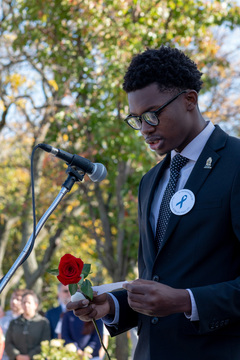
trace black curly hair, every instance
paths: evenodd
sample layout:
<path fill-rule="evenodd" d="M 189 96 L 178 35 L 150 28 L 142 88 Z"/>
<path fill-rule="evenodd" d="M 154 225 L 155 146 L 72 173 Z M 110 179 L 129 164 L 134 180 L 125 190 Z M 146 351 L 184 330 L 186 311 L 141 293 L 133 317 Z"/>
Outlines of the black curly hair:
<path fill-rule="evenodd" d="M 177 48 L 170 48 L 172 47 L 162 45 L 159 49 L 149 49 L 135 56 L 132 60 L 124 77 L 123 89 L 128 93 L 137 90 L 141 89 L 153 83 L 157 83 L 160 91 L 168 91 L 176 89 L 179 91 L 187 89 L 192 89 L 198 92 L 200 91 L 202 83 L 201 78 L 202 73 L 198 70 L 196 65 L 190 58 Z"/>

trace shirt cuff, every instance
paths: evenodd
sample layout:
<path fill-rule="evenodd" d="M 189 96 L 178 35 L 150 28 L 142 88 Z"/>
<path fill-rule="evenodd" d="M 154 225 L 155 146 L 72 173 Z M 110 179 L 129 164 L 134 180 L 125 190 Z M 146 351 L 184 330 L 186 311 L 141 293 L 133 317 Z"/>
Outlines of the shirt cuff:
<path fill-rule="evenodd" d="M 108 326 L 113 326 L 118 324 L 119 320 L 119 315 L 120 311 L 119 307 L 119 303 L 115 296 L 111 293 L 109 293 L 113 300 L 115 305 L 115 314 L 114 316 L 110 315 L 108 315 L 102 318 L 102 321 Z M 199 316 L 197 306 L 192 292 L 190 289 L 186 289 L 190 295 L 191 303 L 192 310 L 191 315 L 184 313 L 187 319 L 188 319 L 191 321 L 199 321 Z"/>
<path fill-rule="evenodd" d="M 114 302 L 115 306 L 115 315 L 108 315 L 102 318 L 103 323 L 108 326 L 114 326 L 118 324 L 119 320 L 119 314 L 120 312 L 119 303 L 115 296 L 111 293 L 108 293 L 112 298 Z"/>
<path fill-rule="evenodd" d="M 190 296 L 191 301 L 191 305 L 192 309 L 191 315 L 189 315 L 185 313 L 184 314 L 188 320 L 189 319 L 191 321 L 199 321 L 199 316 L 197 306 L 195 300 L 195 299 L 191 290 L 190 289 L 186 289 L 188 292 Z"/>

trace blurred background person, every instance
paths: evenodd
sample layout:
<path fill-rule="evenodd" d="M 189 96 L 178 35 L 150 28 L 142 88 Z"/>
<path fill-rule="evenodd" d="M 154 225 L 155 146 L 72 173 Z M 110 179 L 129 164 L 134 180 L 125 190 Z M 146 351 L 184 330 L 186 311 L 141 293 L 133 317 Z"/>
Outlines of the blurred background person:
<path fill-rule="evenodd" d="M 0 318 L 4 317 L 5 315 L 5 313 L 1 305 L 0 308 Z"/>
<path fill-rule="evenodd" d="M 3 355 L 5 344 L 5 340 L 2 329 L 0 327 L 0 360 L 1 360 Z"/>
<path fill-rule="evenodd" d="M 74 343 L 77 348 L 77 351 L 80 356 L 84 356 L 90 358 L 88 359 L 94 358 L 99 358 L 99 352 L 101 345 L 99 338 L 94 326 L 93 322 L 84 322 L 74 315 L 72 311 L 70 311 L 65 313 L 63 317 L 62 328 L 62 339 L 64 339 L 66 344 L 70 343 Z M 97 320 L 96 322 L 102 339 L 103 337 L 103 324 L 101 320 Z M 87 350 L 91 347 L 91 354 L 90 356 Z"/>
<path fill-rule="evenodd" d="M 5 346 L 5 350 L 10 360 L 31 360 L 35 354 L 39 354 L 41 351 L 41 342 L 45 340 L 50 340 L 50 328 L 49 321 L 44 317 L 37 313 L 39 302 L 37 295 L 32 290 L 28 290 L 23 294 L 22 301 L 23 313 L 19 318 L 15 319 L 10 322 L 9 327 L 6 334 Z"/>
<path fill-rule="evenodd" d="M 56 338 L 61 338 L 61 333 L 62 319 L 63 315 L 66 311 L 66 304 L 71 300 L 71 296 L 69 291 L 68 286 L 64 286 L 61 282 L 58 286 L 58 299 L 59 305 L 58 307 L 54 307 L 48 310 L 45 315 L 48 320 L 49 320 L 51 331 L 51 339 Z"/>
<path fill-rule="evenodd" d="M 10 310 L 6 311 L 4 316 L 0 319 L 0 326 L 2 330 L 3 334 L 5 340 L 6 333 L 8 329 L 10 322 L 14 319 L 18 318 L 23 312 L 22 301 L 22 297 L 25 291 L 26 290 L 21 289 L 17 289 L 13 291 L 13 292 L 10 299 Z M 8 360 L 8 356 L 7 356 L 6 352 L 4 352 L 2 358 L 2 360 Z"/>

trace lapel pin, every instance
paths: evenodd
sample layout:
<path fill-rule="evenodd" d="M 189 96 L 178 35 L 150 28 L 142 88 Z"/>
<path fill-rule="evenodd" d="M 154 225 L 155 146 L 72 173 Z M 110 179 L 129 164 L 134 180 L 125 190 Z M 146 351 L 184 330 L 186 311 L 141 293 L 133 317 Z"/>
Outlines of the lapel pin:
<path fill-rule="evenodd" d="M 212 169 L 212 157 L 209 157 L 206 162 L 206 163 L 204 167 L 206 169 Z"/>

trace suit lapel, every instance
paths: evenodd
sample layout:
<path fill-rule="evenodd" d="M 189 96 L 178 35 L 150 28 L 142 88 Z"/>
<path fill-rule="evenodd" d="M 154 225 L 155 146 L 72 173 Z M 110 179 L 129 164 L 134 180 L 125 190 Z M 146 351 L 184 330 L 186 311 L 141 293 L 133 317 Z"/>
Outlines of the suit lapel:
<path fill-rule="evenodd" d="M 149 219 L 152 203 L 156 188 L 158 185 L 159 181 L 167 167 L 169 166 L 170 162 L 170 154 L 167 154 L 167 155 L 159 165 L 158 171 L 154 173 L 156 174 L 155 175 L 152 180 L 152 181 L 149 185 L 150 192 L 149 194 L 147 208 L 147 219 Z"/>
<path fill-rule="evenodd" d="M 152 203 L 154 196 L 156 188 L 158 185 L 159 181 L 167 167 L 169 166 L 170 160 L 170 154 L 166 154 L 168 155 L 163 159 L 161 163 L 156 166 L 156 170 L 153 175 L 154 176 L 149 177 L 149 182 L 147 191 L 149 191 L 149 192 L 146 197 L 147 201 L 146 206 L 146 216 L 143 217 L 144 225 L 147 230 L 147 234 L 149 241 L 143 243 L 144 250 L 145 254 L 149 254 L 148 255 L 144 257 L 151 267 L 154 262 L 156 255 L 156 249 L 154 241 L 154 236 L 150 222 L 150 215 Z"/>
<path fill-rule="evenodd" d="M 216 152 L 216 151 L 224 147 L 228 135 L 224 132 L 217 126 L 213 133 L 210 137 L 198 159 L 188 179 L 184 188 L 191 190 L 194 194 L 196 196 L 198 192 L 205 182 L 209 174 L 213 171 L 214 167 L 221 156 Z M 166 243 L 168 239 L 171 235 L 178 223 L 183 217 L 171 214 L 166 232 L 163 241 L 160 251 Z"/>

